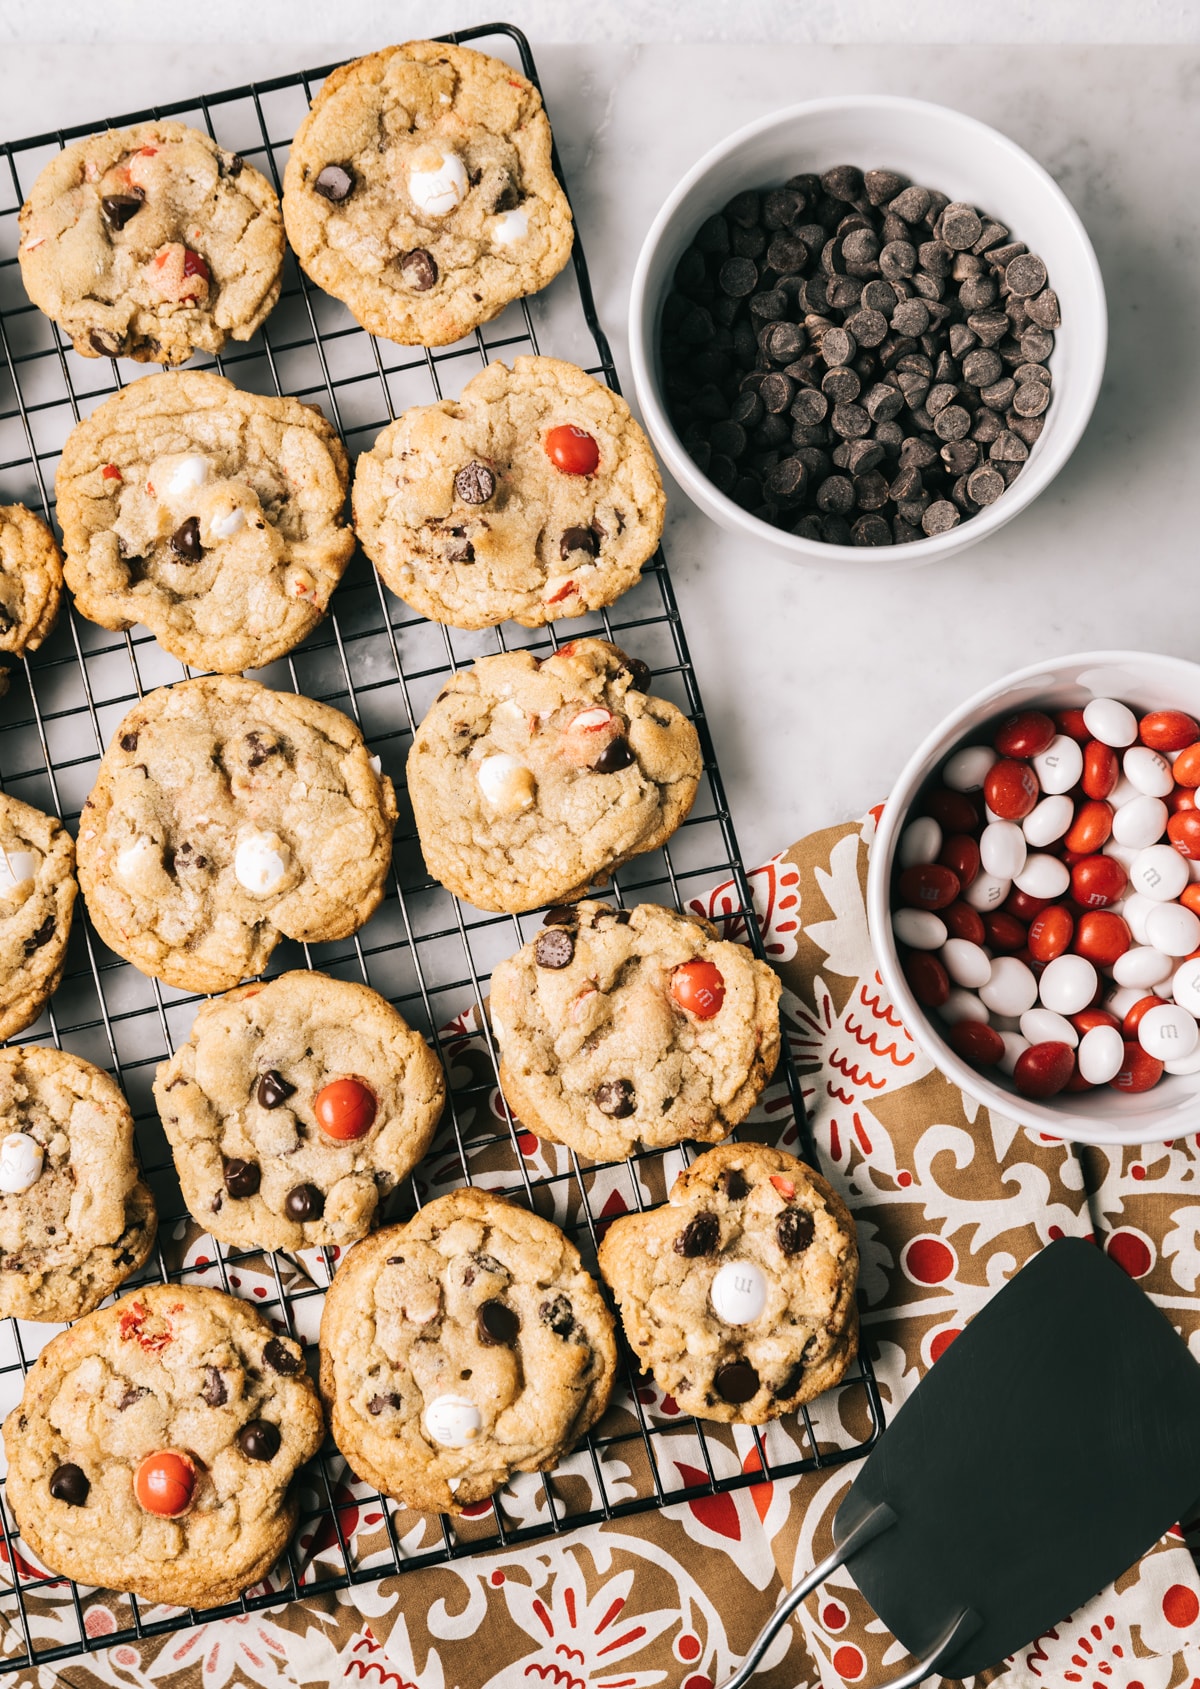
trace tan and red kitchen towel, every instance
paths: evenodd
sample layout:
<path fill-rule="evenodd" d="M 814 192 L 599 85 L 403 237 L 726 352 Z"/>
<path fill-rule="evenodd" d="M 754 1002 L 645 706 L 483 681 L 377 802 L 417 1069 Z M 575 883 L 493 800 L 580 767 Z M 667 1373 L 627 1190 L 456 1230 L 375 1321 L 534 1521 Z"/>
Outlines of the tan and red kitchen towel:
<path fill-rule="evenodd" d="M 855 1211 L 862 1253 L 863 1331 L 887 1409 L 894 1410 L 978 1308 L 1037 1249 L 1061 1234 L 1092 1235 L 1157 1300 L 1200 1358 L 1200 1146 L 1194 1137 L 1143 1149 L 1083 1150 L 1030 1133 L 963 1098 L 909 1040 L 874 971 L 862 895 L 876 814 L 808 837 L 751 876 L 767 950 L 783 976 L 785 1025 L 805 1078 L 812 1121 L 825 1169 Z M 695 1501 L 358 1587 L 17 1675 L 14 1684 L 206 1689 L 327 1684 L 413 1689 L 711 1689 L 731 1672 L 781 1593 L 831 1548 L 831 1520 L 857 1469 L 853 1464 Z M 1174 1531 L 1112 1588 L 984 1679 L 1015 1689 L 1200 1689 L 1200 1577 L 1184 1536 Z M 775 1644 L 755 1685 L 767 1689 L 882 1683 L 902 1670 L 906 1658 L 843 1574 L 812 1596 Z M 758 1469 L 754 1437 L 741 1427 L 710 1444 L 709 1457 L 726 1471 Z M 862 1435 L 862 1394 L 850 1389 L 823 1410 L 846 1422 L 816 1429 L 851 1441 Z M 683 1484 L 702 1481 L 704 1455 L 683 1428 L 668 1451 Z M 349 1487 L 341 1522 L 367 1545 L 382 1521 Z M 610 1175 L 589 1193 L 593 1212 L 620 1212 L 631 1173 Z M 615 1444 L 604 1476 L 610 1492 L 635 1494 L 640 1477 Z M 127 1621 L 98 1597 L 87 1605 L 89 1635 L 111 1634 Z M 752 1135 L 780 1138 L 779 1089 L 756 1116 Z M 554 1148 L 521 1139 L 532 1172 L 554 1171 Z M 461 1166 L 449 1152 L 431 1171 L 430 1188 L 461 1182 Z M 695 907 L 721 922 L 736 904 L 721 887 Z M 467 1077 L 480 1060 L 464 1023 L 456 1059 Z M 404 1553 L 418 1553 L 435 1522 L 422 1522 L 400 1540 Z M 674 1404 L 646 1390 L 646 1411 L 660 1424 Z M 538 1480 L 530 1478 L 512 1505 L 536 1509 Z M 48 1640 L 57 1621 L 50 1601 L 33 1619 Z M 330 1545 L 310 1543 L 314 1564 Z M 489 1182 L 484 1161 L 471 1174 Z"/>

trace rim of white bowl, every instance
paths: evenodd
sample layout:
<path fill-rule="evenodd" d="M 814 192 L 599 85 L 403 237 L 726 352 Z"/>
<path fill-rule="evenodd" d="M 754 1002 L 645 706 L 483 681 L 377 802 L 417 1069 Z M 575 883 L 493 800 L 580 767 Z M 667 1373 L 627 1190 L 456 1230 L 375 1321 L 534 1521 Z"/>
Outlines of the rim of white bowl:
<path fill-rule="evenodd" d="M 819 98 L 779 109 L 742 127 L 707 151 L 680 180 L 661 206 L 641 246 L 631 287 L 628 326 L 629 349 L 636 393 L 650 437 L 677 481 L 698 505 L 710 504 L 721 522 L 806 562 L 864 568 L 916 567 L 962 550 L 1001 528 L 1038 498 L 1071 457 L 1091 418 L 1105 370 L 1108 334 L 1107 303 L 1102 276 L 1092 243 L 1078 212 L 1046 168 L 1007 135 L 967 113 L 939 103 L 895 95 L 848 95 Z M 660 399 L 654 351 L 642 333 L 649 270 L 667 225 L 682 202 L 716 165 L 755 137 L 799 118 L 825 110 L 886 109 L 902 113 L 935 113 L 981 135 L 1042 179 L 1079 246 L 1096 305 L 1095 343 L 1086 359 L 1076 417 L 1050 450 L 1032 461 L 1002 498 L 946 533 L 895 547 L 853 547 L 808 540 L 765 523 L 724 495 L 690 459 Z"/>
<path fill-rule="evenodd" d="M 1200 686 L 1200 665 L 1187 659 L 1150 651 L 1125 649 L 1064 654 L 1009 672 L 967 698 L 927 734 L 893 781 L 893 791 L 909 793 L 901 806 L 888 797 L 871 847 L 867 889 L 867 915 L 873 955 L 907 1031 L 942 1074 L 975 1100 L 1024 1126 L 1066 1141 L 1103 1145 L 1166 1141 L 1180 1134 L 1178 1126 L 1161 1139 L 1147 1138 L 1145 1124 L 1132 1124 L 1122 1132 L 1119 1121 L 1101 1122 L 1070 1112 L 1066 1093 L 1060 1093 L 1058 1108 L 1029 1099 L 995 1084 L 965 1062 L 937 1032 L 928 1014 L 916 1001 L 903 974 L 891 927 L 890 910 L 891 865 L 898 836 L 909 817 L 910 803 L 945 751 L 944 739 L 1007 690 L 1063 667 L 1096 668 L 1148 661 L 1187 673 Z"/>

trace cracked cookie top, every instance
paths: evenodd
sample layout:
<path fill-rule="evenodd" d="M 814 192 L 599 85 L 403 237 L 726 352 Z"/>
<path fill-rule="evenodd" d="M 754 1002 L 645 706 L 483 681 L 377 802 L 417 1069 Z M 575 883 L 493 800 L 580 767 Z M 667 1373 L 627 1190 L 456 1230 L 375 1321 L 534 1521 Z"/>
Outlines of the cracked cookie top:
<path fill-rule="evenodd" d="M 219 354 L 227 339 L 247 340 L 270 313 L 279 296 L 284 237 L 278 198 L 266 177 L 202 132 L 177 122 L 158 121 L 96 135 L 68 146 L 42 170 L 21 210 L 18 254 L 22 278 L 30 299 L 62 328 L 82 357 L 123 357 L 166 364 L 182 363 L 196 350 Z"/>
<path fill-rule="evenodd" d="M 434 346 L 451 343 L 495 316 L 512 300 L 545 286 L 566 264 L 574 237 L 570 210 L 552 167 L 550 129 L 537 88 L 499 59 L 444 42 L 414 41 L 365 56 L 334 70 L 321 87 L 292 144 L 284 181 L 283 209 L 289 240 L 305 270 L 324 290 L 343 300 L 367 330 L 403 344 Z"/>
<path fill-rule="evenodd" d="M 356 724 L 328 705 L 239 678 L 218 676 L 187 681 L 149 694 L 128 713 L 115 732 L 81 816 L 78 851 L 80 885 L 101 939 L 143 971 L 185 989 L 215 993 L 262 971 L 281 936 L 318 943 L 347 936 L 366 922 L 382 898 L 396 810 L 392 784 L 369 755 Z"/>
<path fill-rule="evenodd" d="M 184 371 L 143 378 L 104 402 L 68 436 L 56 477 L 57 509 L 64 536 L 66 580 L 83 615 L 116 631 L 142 621 L 171 655 L 197 667 L 231 673 L 264 666 L 292 649 L 321 621 L 354 549 L 354 535 L 343 518 L 350 471 L 342 441 L 317 407 L 293 399 L 243 392 L 211 371 Z"/>
<path fill-rule="evenodd" d="M 676 1180 L 666 1205 L 650 1212 L 619 1217 L 608 1228 L 599 1251 L 600 1269 L 617 1299 L 627 1338 L 641 1362 L 684 1413 L 727 1422 L 760 1423 L 795 1409 L 841 1380 L 857 1345 L 856 1287 L 858 1254 L 853 1218 L 825 1179 L 785 1152 L 751 1142 L 723 1144 L 700 1155 Z"/>
<path fill-rule="evenodd" d="M 410 1171 L 427 1149 L 442 1110 L 445 1091 L 441 1065 L 427 1043 L 384 998 L 363 985 L 314 972 L 292 971 L 264 983 L 244 986 L 201 1006 L 187 1042 L 159 1069 L 153 1090 L 190 1212 L 205 1230 L 233 1247 L 279 1249 L 351 1244 L 369 1232 L 379 1204 Z"/>
<path fill-rule="evenodd" d="M 624 910 L 588 901 L 551 910 L 542 931 L 492 972 L 490 1017 L 501 1055 L 500 1077 L 507 1103 L 526 1128 L 599 1160 L 629 1156 L 637 1143 L 660 1149 L 688 1139 L 714 1142 L 725 1137 L 749 1111 L 773 1072 L 779 1054 L 779 978 L 742 945 L 720 940 L 709 922 L 650 903 Z"/>
<path fill-rule="evenodd" d="M 148 1600 L 202 1608 L 233 1599 L 269 1571 L 291 1535 L 297 1516 L 295 1473 L 322 1443 L 322 1411 L 297 1344 L 277 1335 L 253 1307 L 217 1290 L 151 1284 L 92 1314 L 55 1338 L 43 1350 L 26 1378 L 23 1398 L 4 1423 L 8 1495 L 23 1535 L 51 1570 L 85 1584 L 132 1592 Z"/>
<path fill-rule="evenodd" d="M 110 1076 L 86 1061 L 52 1047 L 9 1046 L 0 1051 L 0 1273 L 0 1316 L 63 1322 L 87 1313 L 143 1264 L 153 1243 L 157 1216 L 150 1189 L 141 1180 L 134 1153 L 134 1123 L 124 1096 Z"/>
<path fill-rule="evenodd" d="M 357 463 L 354 486 L 355 524 L 359 538 L 387 585 L 414 608 L 440 622 L 470 630 L 512 619 L 531 627 L 610 605 L 634 583 L 658 544 L 666 501 L 650 445 L 621 397 L 572 364 L 545 357 L 517 357 L 511 370 L 497 361 L 469 381 L 458 400 L 410 409 L 389 426 Z"/>
<path fill-rule="evenodd" d="M 407 763 L 408 787 L 427 868 L 442 884 L 480 909 L 517 912 L 580 896 L 630 857 L 658 848 L 674 832 L 691 807 L 703 765 L 696 730 L 674 704 L 648 694 L 647 666 L 604 641 L 587 637 L 564 646 L 542 661 L 526 650 L 484 658 L 451 678 L 417 729 Z"/>
<path fill-rule="evenodd" d="M 321 1329 L 321 1389 L 329 1406 L 333 1436 L 355 1472 L 412 1507 L 451 1512 L 491 1495 L 515 1472 L 546 1469 L 568 1450 L 605 1411 L 617 1363 L 611 1315 L 573 1245 L 554 1224 L 487 1192 L 465 1187 L 429 1203 L 408 1224 L 389 1228 L 356 1246 L 340 1267 L 326 1300 Z"/>

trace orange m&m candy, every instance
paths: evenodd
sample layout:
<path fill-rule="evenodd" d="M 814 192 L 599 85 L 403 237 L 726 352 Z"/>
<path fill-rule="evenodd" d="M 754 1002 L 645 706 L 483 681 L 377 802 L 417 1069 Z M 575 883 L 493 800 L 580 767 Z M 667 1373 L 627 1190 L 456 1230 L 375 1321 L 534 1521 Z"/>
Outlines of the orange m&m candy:
<path fill-rule="evenodd" d="M 196 1467 L 190 1456 L 174 1450 L 160 1450 L 147 1455 L 138 1466 L 134 1479 L 135 1495 L 143 1510 L 161 1517 L 173 1518 L 181 1516 L 190 1509 L 196 1481 Z"/>
<path fill-rule="evenodd" d="M 568 474 L 587 476 L 593 474 L 598 466 L 600 454 L 596 440 L 584 430 L 574 425 L 560 425 L 548 431 L 543 442 L 546 454 L 557 469 Z"/>
<path fill-rule="evenodd" d="M 329 1137 L 338 1141 L 351 1141 L 365 1136 L 373 1124 L 377 1109 L 376 1096 L 363 1081 L 352 1078 L 343 1078 L 330 1082 L 314 1098 L 314 1111 L 321 1130 Z"/>
<path fill-rule="evenodd" d="M 725 993 L 723 977 L 713 962 L 698 958 L 681 965 L 674 970 L 671 978 L 670 993 L 677 1005 L 700 1020 L 706 1020 L 718 1014 L 723 1002 Z"/>

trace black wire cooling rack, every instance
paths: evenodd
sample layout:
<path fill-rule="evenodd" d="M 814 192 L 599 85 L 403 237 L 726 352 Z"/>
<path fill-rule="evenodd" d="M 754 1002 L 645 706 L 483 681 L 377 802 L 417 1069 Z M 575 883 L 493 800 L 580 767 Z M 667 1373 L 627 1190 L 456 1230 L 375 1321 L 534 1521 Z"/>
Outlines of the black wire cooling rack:
<path fill-rule="evenodd" d="M 514 643 L 541 650 L 558 642 L 555 629 L 498 628 L 472 635 L 426 622 L 389 594 L 360 555 L 335 595 L 331 616 L 292 656 L 259 673 L 266 683 L 331 702 L 354 717 L 402 795 L 392 878 L 384 905 L 356 938 L 334 946 L 279 945 L 271 972 L 305 965 L 370 983 L 438 1047 L 450 1080 L 447 1113 L 436 1144 L 389 1218 L 402 1217 L 430 1195 L 475 1179 L 559 1221 L 576 1239 L 590 1267 L 607 1217 L 662 1201 L 687 1149 L 600 1167 L 526 1136 L 502 1105 L 483 1009 L 491 966 L 525 939 L 539 918 L 483 915 L 428 879 L 403 795 L 403 765 L 414 727 L 451 670 Z M 841 1385 L 793 1419 L 738 1432 L 682 1417 L 623 1352 L 623 1381 L 613 1406 L 580 1450 L 552 1472 L 516 1480 L 502 1495 L 454 1520 L 407 1513 L 354 1478 L 331 1443 L 303 1474 L 300 1524 L 289 1552 L 269 1579 L 229 1606 L 204 1614 L 156 1607 L 51 1577 L 25 1552 L 6 1504 L 0 1511 L 0 1670 L 5 1671 L 361 1583 L 572 1528 L 858 1459 L 883 1425 L 879 1394 L 865 1356 Z M 317 401 L 340 429 L 353 458 L 404 407 L 454 395 L 490 359 L 546 349 L 619 386 L 577 236 L 572 271 L 455 346 L 431 352 L 374 340 L 287 259 L 282 297 L 262 333 L 214 362 L 241 387 Z M 54 469 L 66 434 L 82 415 L 145 368 L 80 358 L 26 298 L 16 265 L 17 212 L 36 175 L 62 145 L 102 128 L 169 116 L 205 128 L 280 184 L 290 140 L 328 66 L 9 144 L 0 183 L 0 497 L 52 514 Z M 118 1075 L 136 1116 L 139 1153 L 163 1218 L 145 1279 L 218 1285 L 247 1298 L 311 1348 L 337 1251 L 288 1256 L 232 1251 L 201 1234 L 186 1212 L 149 1092 L 156 1064 L 187 1034 L 198 1000 L 145 977 L 108 951 L 91 931 L 79 902 L 63 985 L 24 1042 L 52 1041 Z M 39 653 L 14 667 L 0 717 L 0 788 L 76 824 L 112 729 L 140 694 L 189 674 L 142 630 L 115 636 L 68 612 Z M 595 631 L 650 663 L 657 692 L 675 700 L 697 725 L 707 771 L 693 812 L 667 848 L 626 865 L 611 888 L 616 901 L 654 900 L 681 906 L 726 881 L 721 914 L 764 954 L 665 560 L 659 552 L 637 586 L 608 611 L 569 623 L 566 638 Z M 816 1161 L 787 1041 L 779 1074 L 756 1118 Z M 8 1320 L 0 1328 L 0 1411 L 16 1402 L 26 1370 L 55 1328 Z M 510 25 L 493 23 L 446 38 L 479 43 L 538 81 L 528 42 Z"/>

